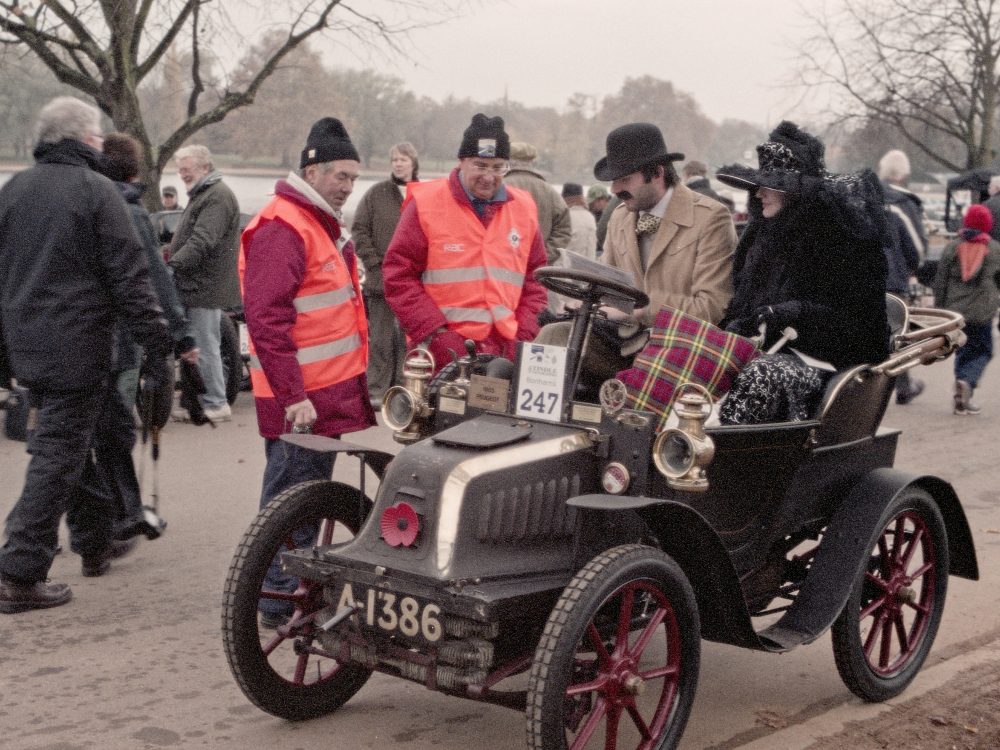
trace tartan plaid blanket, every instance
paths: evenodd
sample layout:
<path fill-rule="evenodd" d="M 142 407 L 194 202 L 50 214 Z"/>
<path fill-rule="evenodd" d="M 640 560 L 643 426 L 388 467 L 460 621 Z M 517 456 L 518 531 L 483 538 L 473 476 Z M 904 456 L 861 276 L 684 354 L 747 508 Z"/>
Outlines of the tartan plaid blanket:
<path fill-rule="evenodd" d="M 626 385 L 629 407 L 659 414 L 658 432 L 664 428 L 672 406 L 677 387 L 686 382 L 693 382 L 703 386 L 715 399 L 725 394 L 731 387 L 735 377 L 744 366 L 760 353 L 750 339 L 723 330 L 707 322 L 670 307 L 663 307 L 658 314 L 647 345 L 636 358 L 631 368 L 618 372 L 617 377 Z"/>

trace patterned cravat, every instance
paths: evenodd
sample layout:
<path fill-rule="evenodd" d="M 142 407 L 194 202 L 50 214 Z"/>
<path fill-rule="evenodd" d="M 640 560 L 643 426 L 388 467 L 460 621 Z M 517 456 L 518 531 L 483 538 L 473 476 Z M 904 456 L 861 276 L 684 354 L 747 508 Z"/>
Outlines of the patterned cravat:
<path fill-rule="evenodd" d="M 646 213 L 639 216 L 636 225 L 636 234 L 640 237 L 654 234 L 657 230 L 661 220 L 658 216 Z"/>

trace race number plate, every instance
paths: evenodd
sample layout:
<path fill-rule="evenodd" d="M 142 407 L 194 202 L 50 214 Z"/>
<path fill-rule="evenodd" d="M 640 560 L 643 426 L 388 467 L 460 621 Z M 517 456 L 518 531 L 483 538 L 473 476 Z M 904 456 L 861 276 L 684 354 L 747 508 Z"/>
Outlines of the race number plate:
<path fill-rule="evenodd" d="M 377 628 L 391 634 L 397 633 L 409 638 L 417 638 L 433 643 L 439 641 L 443 635 L 440 607 L 436 604 L 382 589 L 346 582 L 337 601 L 337 612 L 351 606 L 357 607 L 354 616 L 359 624 L 372 628 Z"/>
<path fill-rule="evenodd" d="M 559 346 L 525 342 L 520 344 L 519 358 L 520 362 L 515 409 L 516 415 L 556 422 L 561 421 L 563 408 L 563 392 L 565 377 L 567 348 Z"/>
<path fill-rule="evenodd" d="M 242 322 L 238 322 L 239 343 L 240 353 L 243 356 L 249 356 L 249 337 L 247 325 Z"/>

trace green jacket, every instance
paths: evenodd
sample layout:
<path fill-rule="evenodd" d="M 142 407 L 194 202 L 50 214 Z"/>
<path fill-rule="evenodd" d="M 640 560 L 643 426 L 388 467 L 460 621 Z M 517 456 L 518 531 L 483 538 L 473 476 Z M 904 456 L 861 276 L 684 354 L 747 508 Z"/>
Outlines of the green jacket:
<path fill-rule="evenodd" d="M 997 288 L 1000 283 L 1000 243 L 989 241 L 989 250 L 979 271 L 967 283 L 961 280 L 961 271 L 956 252 L 959 242 L 955 241 L 949 244 L 942 253 L 937 270 L 934 285 L 935 306 L 961 313 L 965 318 L 967 323 L 978 324 L 990 324 L 1000 305 L 1000 293 Z"/>
<path fill-rule="evenodd" d="M 195 187 L 173 238 L 168 264 L 173 269 L 175 282 L 182 301 L 187 308 L 227 309 L 241 305 L 238 274 L 239 228 L 239 208 L 236 196 L 214 171 Z"/>

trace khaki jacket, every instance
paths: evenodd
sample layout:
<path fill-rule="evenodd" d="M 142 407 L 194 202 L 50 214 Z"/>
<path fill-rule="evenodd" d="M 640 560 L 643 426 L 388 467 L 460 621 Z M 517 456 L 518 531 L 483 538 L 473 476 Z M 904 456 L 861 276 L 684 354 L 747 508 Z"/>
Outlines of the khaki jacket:
<path fill-rule="evenodd" d="M 636 214 L 619 205 L 611 215 L 601 260 L 606 264 L 632 273 L 637 283 L 650 297 L 650 304 L 641 317 L 644 325 L 651 325 L 662 306 L 669 306 L 716 324 L 720 321 L 733 293 L 732 262 L 737 237 L 730 214 L 724 206 L 677 183 L 653 242 L 646 271 L 642 271 L 638 241 L 635 231 Z"/>

